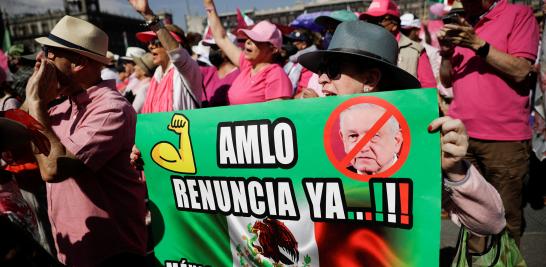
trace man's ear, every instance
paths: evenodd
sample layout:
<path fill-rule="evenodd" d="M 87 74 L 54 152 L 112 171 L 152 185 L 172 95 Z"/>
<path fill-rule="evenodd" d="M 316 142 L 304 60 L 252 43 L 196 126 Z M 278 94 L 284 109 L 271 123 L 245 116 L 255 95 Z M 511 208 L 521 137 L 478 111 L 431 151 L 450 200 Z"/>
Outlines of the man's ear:
<path fill-rule="evenodd" d="M 402 146 L 404 139 L 403 141 L 403 136 L 401 130 L 398 130 L 394 137 L 395 141 L 395 146 L 396 150 L 395 150 L 397 155 L 400 155 L 401 150 L 401 146 Z"/>
<path fill-rule="evenodd" d="M 377 68 L 374 68 L 370 69 L 365 72 L 365 77 L 364 84 L 374 88 L 376 88 L 381 78 L 381 71 Z"/>
<path fill-rule="evenodd" d="M 87 64 L 89 60 L 88 58 L 84 57 L 79 57 L 77 60 L 71 63 L 72 64 L 72 68 L 74 72 L 79 72 L 84 69 Z"/>

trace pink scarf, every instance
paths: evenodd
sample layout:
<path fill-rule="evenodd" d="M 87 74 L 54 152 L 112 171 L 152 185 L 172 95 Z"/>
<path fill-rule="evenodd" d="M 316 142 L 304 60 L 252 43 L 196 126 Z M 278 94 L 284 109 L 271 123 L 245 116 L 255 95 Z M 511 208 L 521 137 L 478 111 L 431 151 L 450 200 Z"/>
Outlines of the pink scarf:
<path fill-rule="evenodd" d="M 149 87 L 143 107 L 140 113 L 146 113 L 165 112 L 172 111 L 173 103 L 173 80 L 174 72 L 175 68 L 170 68 L 166 74 L 160 79 L 162 80 L 158 82 L 155 77 L 152 78 Z"/>

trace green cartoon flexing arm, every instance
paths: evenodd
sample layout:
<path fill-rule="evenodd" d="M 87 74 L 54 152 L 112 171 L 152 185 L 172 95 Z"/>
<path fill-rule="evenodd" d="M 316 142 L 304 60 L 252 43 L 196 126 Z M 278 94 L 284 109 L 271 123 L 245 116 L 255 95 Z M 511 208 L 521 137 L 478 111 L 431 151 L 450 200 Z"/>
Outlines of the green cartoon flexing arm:
<path fill-rule="evenodd" d="M 158 143 L 152 148 L 151 155 L 154 162 L 166 169 L 174 172 L 195 174 L 196 172 L 195 164 L 189 132 L 189 121 L 183 114 L 174 114 L 170 123 L 167 128 L 172 131 L 178 134 L 180 138 L 179 141 L 179 147 L 177 148 L 169 142 L 163 141 Z"/>

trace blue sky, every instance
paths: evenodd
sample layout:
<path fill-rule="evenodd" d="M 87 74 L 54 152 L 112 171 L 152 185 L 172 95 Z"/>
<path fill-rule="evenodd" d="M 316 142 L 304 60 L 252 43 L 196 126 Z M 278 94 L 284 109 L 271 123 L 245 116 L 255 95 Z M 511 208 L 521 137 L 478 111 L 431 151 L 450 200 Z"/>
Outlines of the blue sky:
<path fill-rule="evenodd" d="M 202 0 L 150 0 L 150 5 L 154 11 L 168 11 L 172 13 L 174 18 L 174 22 L 181 26 L 185 26 L 184 19 L 184 15 L 188 13 L 187 7 L 189 7 L 189 12 L 192 15 L 204 15 Z M 10 14 L 18 14 L 27 12 L 42 12 L 48 9 L 63 9 L 63 0 L 0 0 L 0 8 L 6 11 Z M 268 9 L 293 5 L 297 0 L 256 0 L 252 1 L 246 0 L 216 0 L 215 2 L 220 13 L 234 11 L 238 7 L 242 10 L 251 9 L 255 7 L 257 9 Z M 131 8 L 126 0 L 99 0 L 101 10 L 113 13 L 134 16 L 137 14 Z M 306 0 L 303 2 L 310 2 L 310 0 Z"/>

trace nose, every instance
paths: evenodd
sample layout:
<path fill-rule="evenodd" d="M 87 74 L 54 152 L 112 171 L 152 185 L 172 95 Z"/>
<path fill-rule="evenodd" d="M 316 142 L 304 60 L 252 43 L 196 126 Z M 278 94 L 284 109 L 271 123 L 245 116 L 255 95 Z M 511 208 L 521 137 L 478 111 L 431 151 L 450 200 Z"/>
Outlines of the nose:
<path fill-rule="evenodd" d="M 322 73 L 322 75 L 321 73 L 318 80 L 319 84 L 323 86 L 331 81 L 326 73 Z"/>

